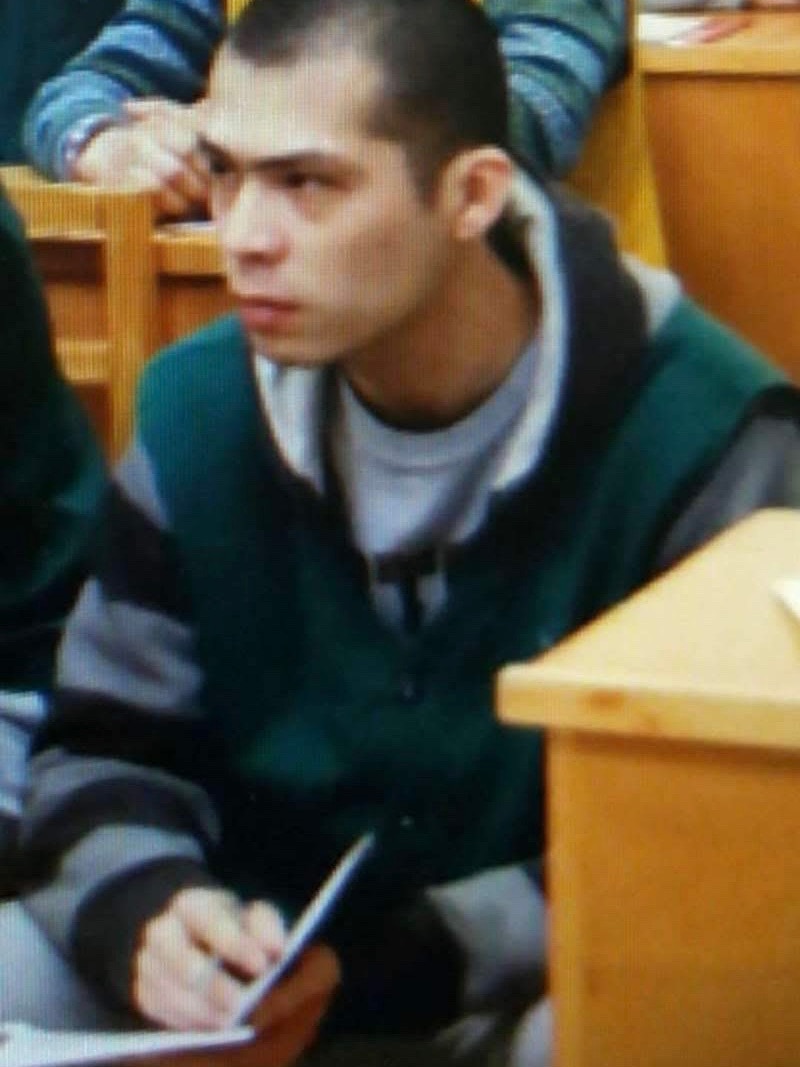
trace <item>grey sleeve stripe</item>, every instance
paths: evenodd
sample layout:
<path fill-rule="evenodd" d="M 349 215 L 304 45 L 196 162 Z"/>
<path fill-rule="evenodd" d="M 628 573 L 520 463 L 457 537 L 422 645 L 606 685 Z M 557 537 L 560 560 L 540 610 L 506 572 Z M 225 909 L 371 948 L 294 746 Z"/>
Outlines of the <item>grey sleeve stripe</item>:
<path fill-rule="evenodd" d="M 173 713 L 193 712 L 193 701 L 202 683 L 202 674 L 193 657 L 191 629 L 173 618 L 123 601 L 111 601 L 104 597 L 102 588 L 96 579 L 90 579 L 85 585 L 62 642 L 58 659 L 58 682 L 60 686 L 93 692 L 149 711 Z"/>
<path fill-rule="evenodd" d="M 35 691 L 20 691 L 0 690 L 0 718 L 15 722 L 19 726 L 33 730 L 43 718 L 46 708 L 46 702 L 42 693 Z"/>
<path fill-rule="evenodd" d="M 202 826 L 204 834 L 212 841 L 218 841 L 220 834 L 219 821 L 212 803 L 203 789 L 186 780 L 157 769 L 108 758 L 72 756 L 57 748 L 50 748 L 35 756 L 31 762 L 31 801 L 26 808 L 27 836 L 34 837 L 40 824 L 60 814 L 60 808 L 69 805 L 71 799 L 83 789 L 118 780 L 121 785 L 133 783 L 152 787 L 155 792 L 167 791 L 187 807 Z"/>
<path fill-rule="evenodd" d="M 69 944 L 75 919 L 85 901 L 101 889 L 107 881 L 156 860 L 177 858 L 203 861 L 202 853 L 195 841 L 187 835 L 146 827 L 108 825 L 92 832 L 63 856 L 58 879 L 27 897 L 26 902 L 52 939 L 62 946 Z"/>
<path fill-rule="evenodd" d="M 521 867 L 505 867 L 488 870 L 456 882 L 428 889 L 426 895 L 465 954 L 466 964 L 463 994 L 465 1011 L 483 1010 L 521 995 L 531 1000 L 543 984 L 546 961 L 546 904 L 535 884 Z"/>
<path fill-rule="evenodd" d="M 667 532 L 656 561 L 656 572 L 665 569 L 734 522 L 762 507 L 785 507 L 800 508 L 800 428 L 793 417 L 758 416 L 745 428 L 711 476 Z"/>
<path fill-rule="evenodd" d="M 27 767 L 32 735 L 45 713 L 46 703 L 42 694 L 35 692 L 20 692 L 0 691 L 0 816 L 18 817 L 28 778 Z"/>
<path fill-rule="evenodd" d="M 139 510 L 160 530 L 165 531 L 169 529 L 169 520 L 157 484 L 155 474 L 147 452 L 138 438 L 134 439 L 116 468 L 115 477 L 121 491 L 128 500 Z"/>

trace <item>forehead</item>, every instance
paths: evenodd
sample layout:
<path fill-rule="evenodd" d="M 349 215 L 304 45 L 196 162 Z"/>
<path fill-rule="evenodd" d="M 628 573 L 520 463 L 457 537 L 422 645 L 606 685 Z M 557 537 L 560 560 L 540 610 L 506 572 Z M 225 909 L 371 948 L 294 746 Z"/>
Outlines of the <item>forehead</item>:
<path fill-rule="evenodd" d="M 203 131 L 208 140 L 235 155 L 244 157 L 305 151 L 352 151 L 371 139 L 365 123 L 379 91 L 379 75 L 374 65 L 349 49 L 336 49 L 325 54 L 259 67 L 223 47 L 212 69 L 202 120 Z"/>

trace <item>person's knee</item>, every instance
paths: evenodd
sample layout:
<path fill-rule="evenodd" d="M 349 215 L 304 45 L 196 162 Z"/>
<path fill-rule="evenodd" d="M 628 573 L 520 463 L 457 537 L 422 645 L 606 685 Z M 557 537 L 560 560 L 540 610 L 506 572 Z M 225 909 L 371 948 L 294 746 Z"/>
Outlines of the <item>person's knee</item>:
<path fill-rule="evenodd" d="M 552 1062 L 553 1042 L 553 1021 L 551 1000 L 545 996 L 525 1012 L 515 1030 L 510 1044 L 507 1067 L 549 1067 Z"/>
<path fill-rule="evenodd" d="M 126 1023 L 117 1013 L 103 1005 L 45 936 L 20 901 L 8 901 L 0 905 L 0 959 L 4 962 L 0 972 L 0 1021 L 20 1021 L 38 1026 L 63 1029 L 115 1029 Z"/>

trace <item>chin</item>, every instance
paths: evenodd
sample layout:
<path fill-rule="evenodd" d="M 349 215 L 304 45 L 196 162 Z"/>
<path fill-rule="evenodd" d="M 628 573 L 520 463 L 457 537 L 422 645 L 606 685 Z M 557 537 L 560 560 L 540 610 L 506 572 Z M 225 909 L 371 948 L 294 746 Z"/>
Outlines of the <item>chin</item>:
<path fill-rule="evenodd" d="M 250 341 L 255 352 L 277 365 L 281 367 L 311 369 L 319 368 L 337 364 L 341 358 L 338 351 L 321 351 L 319 346 L 313 347 L 306 344 L 288 342 L 274 337 L 251 336 Z"/>

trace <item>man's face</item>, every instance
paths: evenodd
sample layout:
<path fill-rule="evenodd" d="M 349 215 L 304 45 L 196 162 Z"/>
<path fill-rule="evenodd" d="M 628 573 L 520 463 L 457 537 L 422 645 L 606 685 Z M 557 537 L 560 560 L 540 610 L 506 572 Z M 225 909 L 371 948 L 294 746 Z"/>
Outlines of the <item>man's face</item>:
<path fill-rule="evenodd" d="M 255 349 L 281 364 L 320 365 L 375 349 L 418 318 L 435 297 L 451 249 L 450 241 L 437 203 L 424 204 L 413 181 L 403 146 L 368 133 L 366 118 L 378 91 L 379 78 L 374 66 L 345 48 L 292 63 L 258 69 L 224 48 L 212 74 L 202 133 L 212 168 L 211 203 L 230 286 Z"/>

